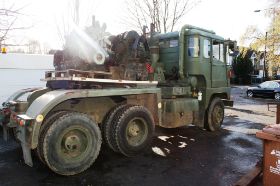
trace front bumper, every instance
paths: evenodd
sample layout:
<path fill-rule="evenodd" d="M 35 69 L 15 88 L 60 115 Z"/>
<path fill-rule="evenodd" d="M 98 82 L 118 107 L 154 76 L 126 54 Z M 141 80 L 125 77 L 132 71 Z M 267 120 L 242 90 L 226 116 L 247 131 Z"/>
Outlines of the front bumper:
<path fill-rule="evenodd" d="M 225 99 L 222 99 L 224 106 L 226 106 L 233 107 L 234 101 Z"/>

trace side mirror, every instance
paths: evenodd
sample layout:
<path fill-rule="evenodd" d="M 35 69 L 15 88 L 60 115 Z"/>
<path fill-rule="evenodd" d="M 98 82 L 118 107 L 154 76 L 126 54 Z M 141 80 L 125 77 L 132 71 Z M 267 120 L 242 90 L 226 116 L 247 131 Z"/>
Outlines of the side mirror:
<path fill-rule="evenodd" d="M 259 85 L 256 87 L 261 88 L 261 86 Z"/>

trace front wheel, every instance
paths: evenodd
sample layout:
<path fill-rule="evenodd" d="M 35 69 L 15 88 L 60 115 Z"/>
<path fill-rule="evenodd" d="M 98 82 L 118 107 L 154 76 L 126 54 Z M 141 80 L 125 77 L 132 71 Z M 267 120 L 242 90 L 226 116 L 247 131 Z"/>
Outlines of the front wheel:
<path fill-rule="evenodd" d="M 223 122 L 224 116 L 224 105 L 221 99 L 217 97 L 212 100 L 210 105 L 206 113 L 206 119 L 205 126 L 206 124 L 206 129 L 210 131 L 216 131 L 220 129 Z"/>
<path fill-rule="evenodd" d="M 91 166 L 97 157 L 99 153 L 101 145 L 101 133 L 99 128 L 97 124 L 88 116 L 86 114 L 71 112 L 60 117 L 48 128 L 43 141 L 43 153 L 45 161 L 50 169 L 58 174 L 65 175 L 72 175 L 77 174 L 82 172 Z"/>
<path fill-rule="evenodd" d="M 113 151 L 118 152 L 119 152 L 118 148 L 114 140 L 114 135 L 113 131 L 115 126 L 114 125 L 114 117 L 118 111 L 126 106 L 127 105 L 121 104 L 123 105 L 118 105 L 111 109 L 107 115 L 106 115 L 104 120 L 102 124 L 102 134 L 103 140 L 107 146 L 111 148 Z"/>
<path fill-rule="evenodd" d="M 280 100 L 280 93 L 275 93 L 274 97 L 276 101 L 277 100 Z"/>

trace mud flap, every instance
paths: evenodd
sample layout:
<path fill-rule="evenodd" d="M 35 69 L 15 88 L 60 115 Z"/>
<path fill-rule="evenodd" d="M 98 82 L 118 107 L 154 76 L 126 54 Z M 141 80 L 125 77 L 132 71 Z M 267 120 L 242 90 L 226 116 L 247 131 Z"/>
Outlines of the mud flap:
<path fill-rule="evenodd" d="M 25 143 L 21 143 L 21 145 L 23 153 L 24 160 L 25 164 L 26 164 L 31 167 L 33 166 L 33 163 L 31 155 L 31 150 Z"/>
<path fill-rule="evenodd" d="M 233 106 L 234 102 L 231 100 L 222 99 L 222 100 L 224 104 L 224 106 L 234 107 Z"/>
<path fill-rule="evenodd" d="M 198 127 L 203 129 L 204 127 L 205 118 L 204 120 L 205 116 L 205 111 L 203 110 L 198 111 L 194 112 L 194 123 L 192 123 L 196 126 L 198 126 Z"/>

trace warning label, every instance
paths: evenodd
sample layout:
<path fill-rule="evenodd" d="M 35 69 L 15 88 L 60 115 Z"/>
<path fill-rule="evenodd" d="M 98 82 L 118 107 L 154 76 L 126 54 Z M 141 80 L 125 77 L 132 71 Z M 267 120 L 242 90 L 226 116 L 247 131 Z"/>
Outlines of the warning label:
<path fill-rule="evenodd" d="M 271 155 L 275 155 L 276 157 L 280 158 L 280 150 L 272 150 L 271 153 Z"/>
<path fill-rule="evenodd" d="M 270 166 L 270 172 L 275 174 L 280 175 L 280 168 L 278 167 L 274 167 Z"/>
<path fill-rule="evenodd" d="M 271 153 L 271 155 L 275 156 L 279 159 L 277 161 L 276 159 L 275 166 L 274 168 L 274 166 L 270 166 L 270 172 L 275 174 L 280 175 L 280 151 L 278 150 L 272 150 Z"/>

